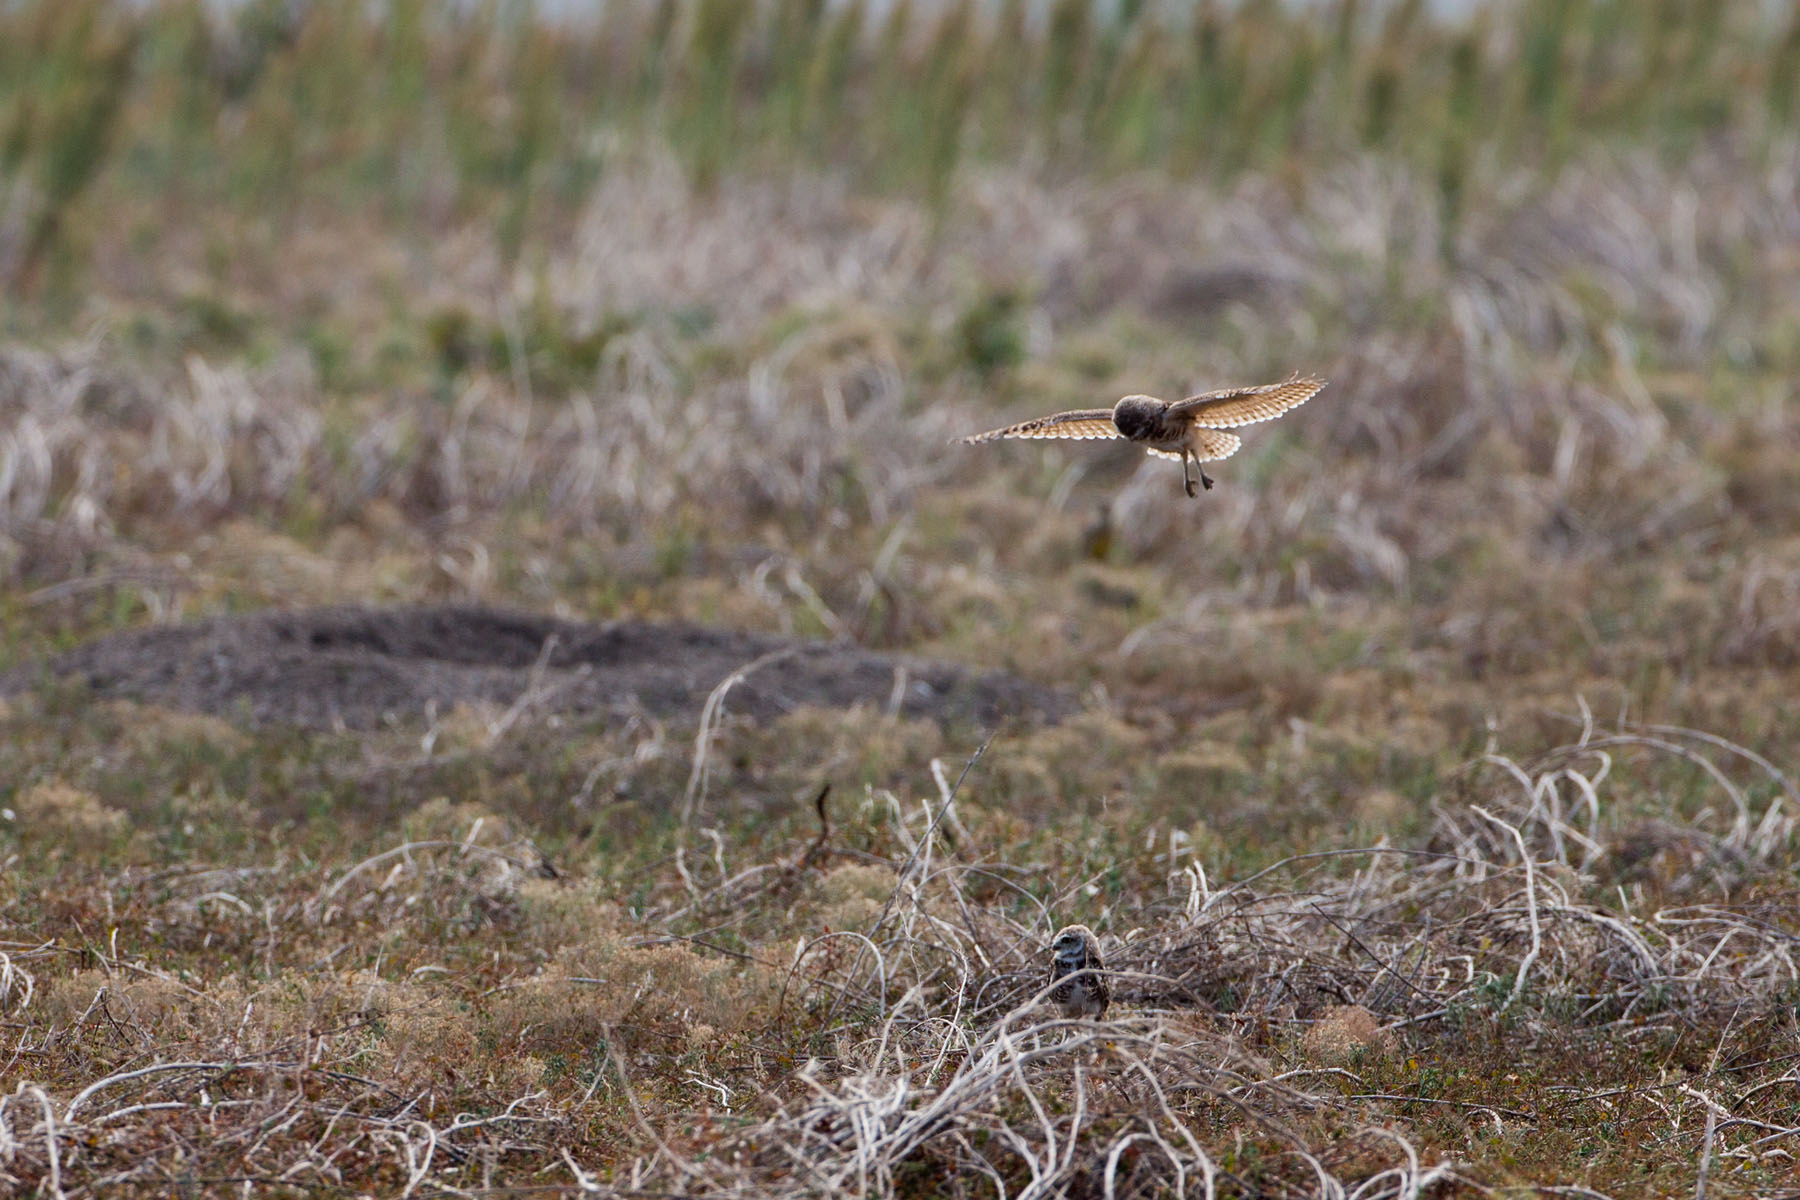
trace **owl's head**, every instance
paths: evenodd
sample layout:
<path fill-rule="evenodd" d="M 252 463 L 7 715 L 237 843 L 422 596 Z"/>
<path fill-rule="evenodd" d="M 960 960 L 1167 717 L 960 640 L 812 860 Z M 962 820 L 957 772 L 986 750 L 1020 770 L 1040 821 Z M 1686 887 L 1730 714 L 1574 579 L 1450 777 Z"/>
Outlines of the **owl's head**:
<path fill-rule="evenodd" d="M 1066 966 L 1075 967 L 1086 965 L 1095 949 L 1094 934 L 1084 925 L 1071 925 L 1059 931 L 1052 944 L 1052 952 L 1058 963 Z"/>
<path fill-rule="evenodd" d="M 1164 413 L 1168 406 L 1164 401 L 1145 395 L 1129 395 L 1119 400 L 1114 408 L 1112 418 L 1114 425 L 1126 439 L 1140 440 L 1152 437 L 1162 424 Z"/>

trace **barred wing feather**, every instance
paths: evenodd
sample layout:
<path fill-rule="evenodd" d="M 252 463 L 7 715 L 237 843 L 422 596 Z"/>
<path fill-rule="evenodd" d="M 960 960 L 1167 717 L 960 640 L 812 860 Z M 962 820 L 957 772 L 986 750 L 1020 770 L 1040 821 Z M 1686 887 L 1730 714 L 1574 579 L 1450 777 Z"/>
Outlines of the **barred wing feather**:
<path fill-rule="evenodd" d="M 1171 414 L 1187 416 L 1200 426 L 1213 429 L 1227 429 L 1271 420 L 1309 400 L 1325 386 L 1324 381 L 1311 377 L 1294 379 L 1278 384 L 1211 392 L 1188 398 L 1171 405 Z"/>
<path fill-rule="evenodd" d="M 1084 439 L 1117 438 L 1121 436 L 1112 420 L 1111 409 L 1096 409 L 1067 412 L 1023 422 L 1010 426 L 966 437 L 960 440 L 970 444 L 1010 438 L 1043 439 Z"/>

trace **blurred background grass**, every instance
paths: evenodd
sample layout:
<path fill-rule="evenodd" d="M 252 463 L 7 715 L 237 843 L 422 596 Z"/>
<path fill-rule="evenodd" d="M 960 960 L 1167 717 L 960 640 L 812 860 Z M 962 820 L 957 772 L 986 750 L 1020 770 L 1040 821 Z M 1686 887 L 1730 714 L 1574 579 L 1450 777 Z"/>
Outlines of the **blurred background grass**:
<path fill-rule="evenodd" d="M 336 210 L 369 214 L 394 231 L 429 238 L 473 220 L 491 222 L 509 259 L 546 249 L 608 170 L 630 170 L 629 145 L 647 140 L 671 146 L 704 192 L 728 169 L 779 173 L 805 163 L 843 173 L 853 186 L 947 204 L 956 172 L 974 164 L 1026 165 L 1047 178 L 1154 171 L 1220 183 L 1246 173 L 1304 175 L 1357 152 L 1390 155 L 1434 178 L 1449 253 L 1469 195 L 1522 169 L 1546 174 L 1597 146 L 1635 146 L 1674 159 L 1723 136 L 1742 154 L 1765 157 L 1794 124 L 1800 91 L 1800 19 L 1775 6 L 1674 0 L 1533 0 L 1469 5 L 1452 20 L 1433 16 L 1421 0 L 1176 5 L 1017 0 L 871 3 L 815 0 L 610 0 L 594 14 L 545 19 L 528 3 L 427 4 L 422 0 L 253 0 L 217 11 L 203 3 L 11 2 L 0 7 L 0 173 L 9 324 L 30 321 L 34 303 L 80 291 L 101 231 L 123 221 L 140 253 L 212 209 L 258 213 L 278 229 Z"/>
<path fill-rule="evenodd" d="M 529 4 L 260 0 L 236 5 L 13 2 L 0 4 L 0 379 L 7 397 L 0 548 L 9 658 L 146 617 L 297 600 L 477 598 L 604 616 L 633 612 L 749 624 L 1014 665 L 1054 681 L 1178 692 L 1229 663 L 1285 718 L 1319 712 L 1327 678 L 1353 664 L 1464 687 L 1499 672 L 1543 692 L 1599 681 L 1644 704 L 1705 693 L 1670 683 L 1795 659 L 1791 379 L 1800 368 L 1793 188 L 1800 95 L 1800 17 L 1771 5 L 1615 0 L 1300 5 L 629 0 L 548 18 Z M 1168 479 L 1115 453 L 941 452 L 944 438 L 1018 413 L 1281 375 L 1302 368 L 1332 377 L 1330 391 L 1234 459 L 1226 488 L 1190 513 L 1165 502 Z"/>
<path fill-rule="evenodd" d="M 0 576 L 7 662 L 118 625 L 276 602 L 472 598 L 589 616 L 680 616 L 961 658 L 1200 710 L 1223 694 L 1256 696 L 1244 735 L 1266 749 L 1290 720 L 1353 717 L 1348 691 L 1430 685 L 1443 747 L 1464 745 L 1477 713 L 1591 688 L 1698 723 L 1763 687 L 1800 657 L 1792 380 L 1800 371 L 1800 231 L 1793 220 L 1800 18 L 1775 6 L 1692 0 L 1371 4 L 628 0 L 550 17 L 528 4 L 265 0 L 236 4 L 0 3 Z M 1333 380 L 1318 402 L 1253 439 L 1203 505 L 1174 506 L 1169 475 L 1126 453 L 941 449 L 948 437 L 1025 413 L 1286 375 L 1298 369 Z M 1791 732 L 1781 714 L 1756 709 L 1742 735 L 1765 744 Z"/>

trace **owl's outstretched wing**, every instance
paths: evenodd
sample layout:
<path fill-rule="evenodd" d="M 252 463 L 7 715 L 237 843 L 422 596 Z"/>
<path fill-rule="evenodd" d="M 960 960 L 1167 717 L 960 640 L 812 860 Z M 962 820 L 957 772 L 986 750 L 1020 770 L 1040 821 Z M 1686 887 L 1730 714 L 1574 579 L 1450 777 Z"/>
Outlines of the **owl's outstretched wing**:
<path fill-rule="evenodd" d="M 962 442 L 971 444 L 1011 438 L 1046 439 L 1082 439 L 1117 438 L 1121 436 L 1112 419 L 1112 412 L 1108 408 L 1065 412 L 962 438 Z"/>
<path fill-rule="evenodd" d="M 1309 377 L 1298 377 L 1279 384 L 1224 390 L 1200 394 L 1170 405 L 1170 416 L 1186 416 L 1203 428 L 1226 429 L 1271 420 L 1312 398 L 1325 386 L 1325 381 Z"/>
<path fill-rule="evenodd" d="M 1236 453 L 1241 446 L 1241 439 L 1235 434 L 1204 427 L 1194 429 L 1194 458 L 1200 462 L 1210 462 L 1227 458 Z M 1181 453 L 1149 448 L 1148 453 L 1152 456 L 1180 462 L 1183 457 Z"/>

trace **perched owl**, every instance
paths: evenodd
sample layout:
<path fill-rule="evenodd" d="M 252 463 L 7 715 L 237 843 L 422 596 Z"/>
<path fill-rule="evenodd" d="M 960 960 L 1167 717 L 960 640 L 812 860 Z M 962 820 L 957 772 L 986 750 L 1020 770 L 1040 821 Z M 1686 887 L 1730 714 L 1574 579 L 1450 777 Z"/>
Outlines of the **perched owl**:
<path fill-rule="evenodd" d="M 1197 496 L 1192 463 L 1200 484 L 1211 490 L 1214 482 L 1199 464 L 1227 458 L 1240 448 L 1240 437 L 1225 430 L 1274 419 L 1311 398 L 1326 385 L 1322 379 L 1297 377 L 1284 383 L 1209 392 L 1171 403 L 1145 395 L 1124 396 L 1112 409 L 1073 410 L 962 438 L 968 444 L 1011 438 L 1044 439 L 1087 439 L 1120 438 L 1144 444 L 1150 455 L 1180 460 L 1183 465 L 1186 495 Z"/>
<path fill-rule="evenodd" d="M 1049 980 L 1054 985 L 1049 997 L 1068 1016 L 1102 1018 L 1110 1002 L 1110 990 L 1102 974 L 1105 969 L 1095 936 L 1086 925 L 1077 924 L 1064 927 L 1053 940 Z"/>

